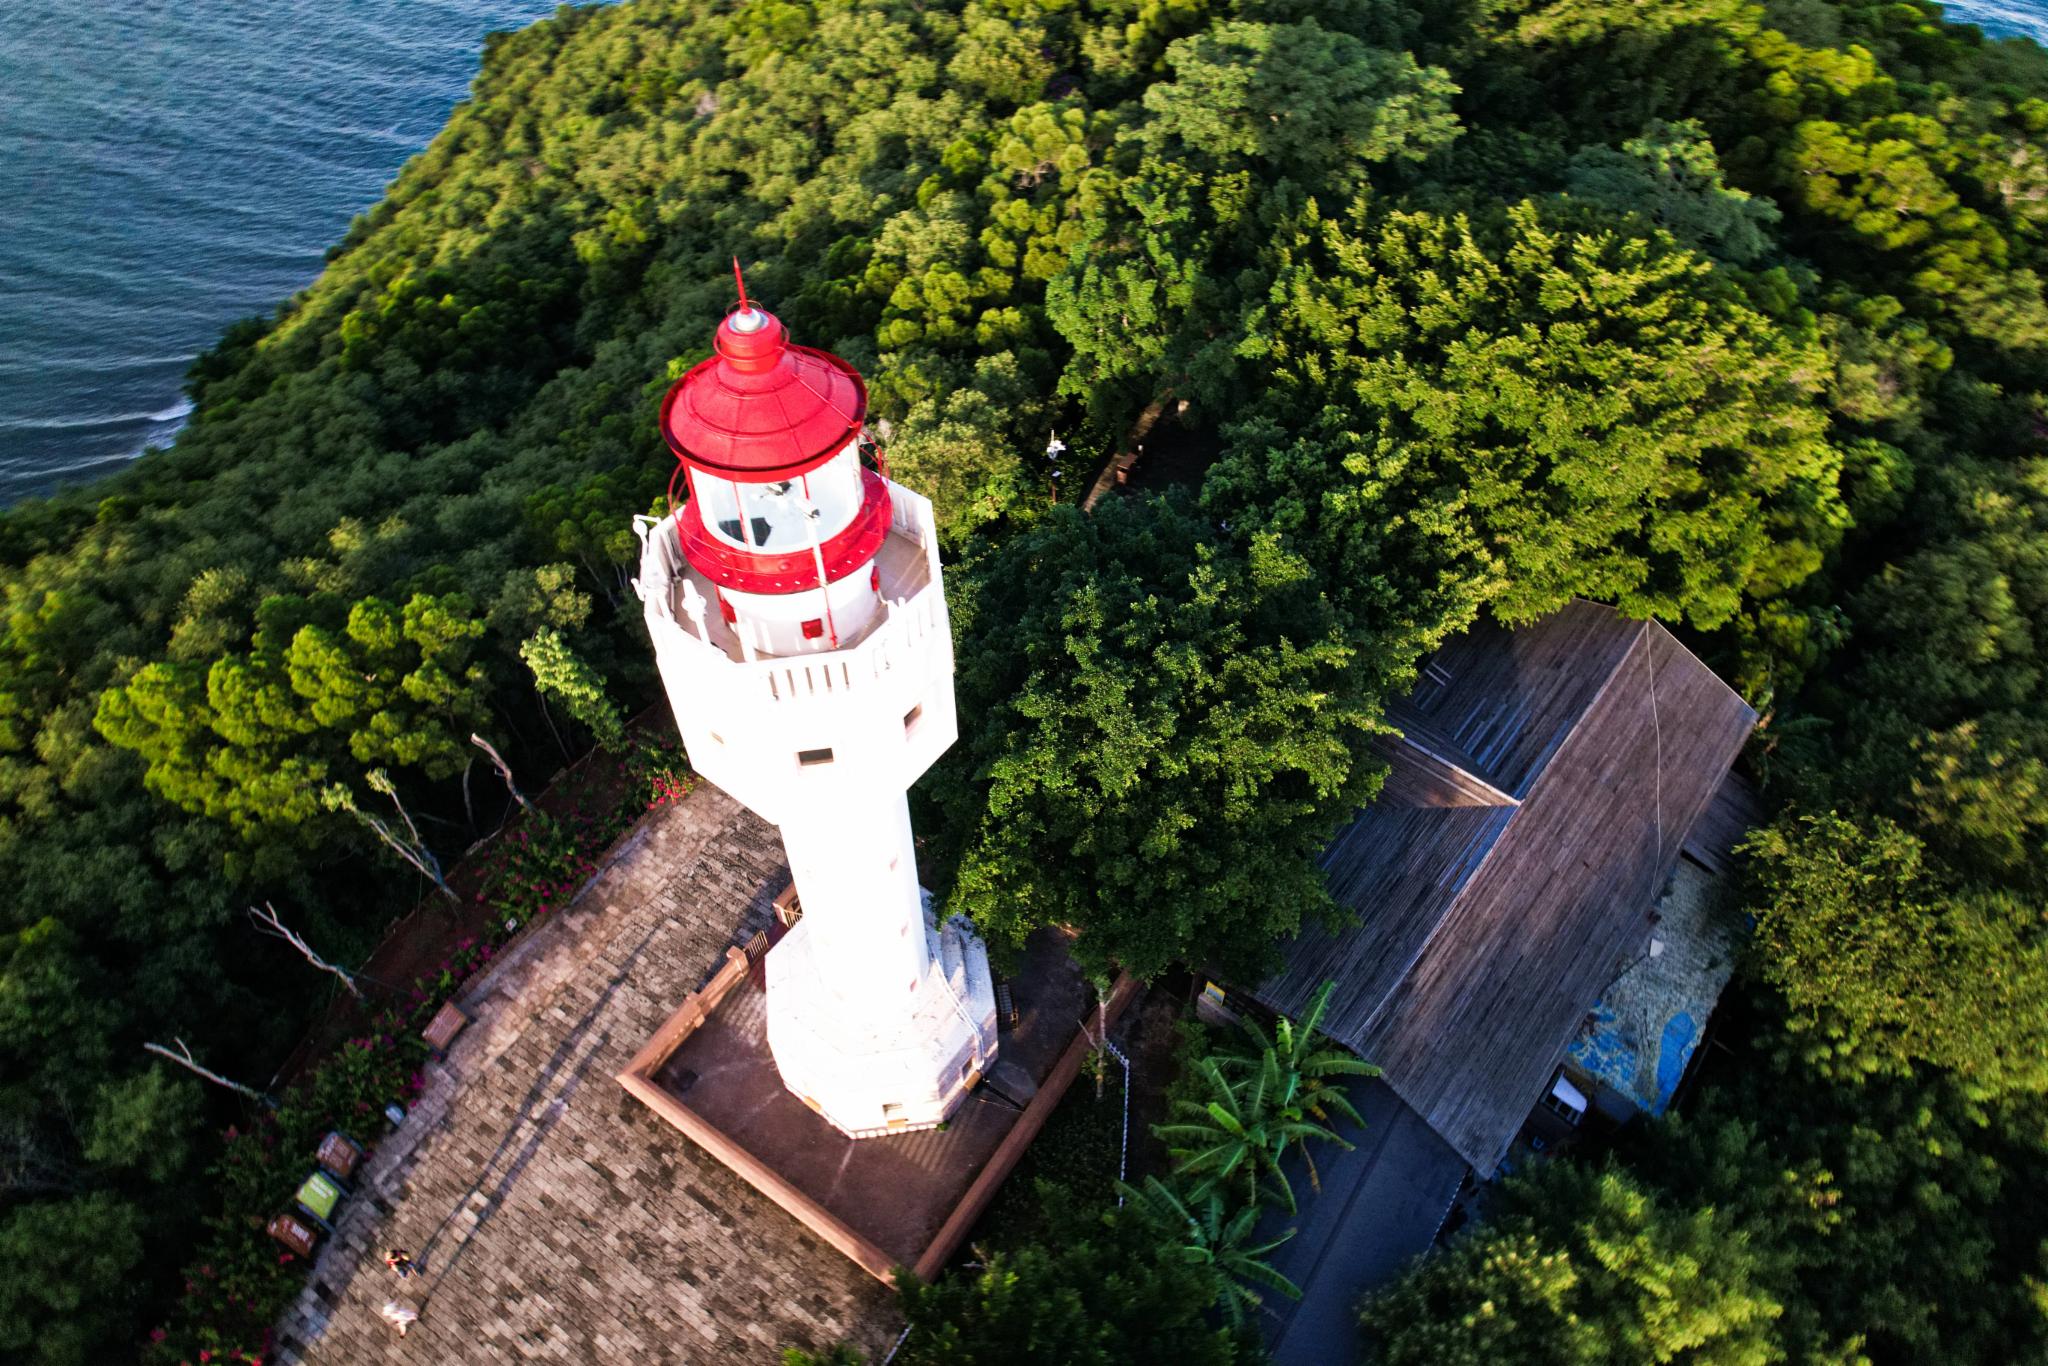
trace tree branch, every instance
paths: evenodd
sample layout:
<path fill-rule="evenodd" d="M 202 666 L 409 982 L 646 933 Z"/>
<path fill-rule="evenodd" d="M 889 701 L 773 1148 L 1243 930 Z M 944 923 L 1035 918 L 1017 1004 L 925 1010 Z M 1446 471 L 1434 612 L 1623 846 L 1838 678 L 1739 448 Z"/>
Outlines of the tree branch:
<path fill-rule="evenodd" d="M 360 1000 L 362 993 L 352 973 L 316 954 L 301 936 L 283 924 L 273 905 L 267 901 L 261 909 L 251 905 L 246 909 L 260 932 L 283 940 L 296 949 L 307 962 L 318 969 L 332 974 L 339 978 L 350 993 Z"/>
<path fill-rule="evenodd" d="M 187 1045 L 181 1038 L 174 1040 L 176 1051 L 154 1042 L 145 1042 L 144 1050 L 178 1064 L 204 1079 L 222 1087 L 235 1091 L 272 1109 L 276 1109 L 276 1103 L 270 1096 L 251 1087 L 225 1077 L 197 1063 Z"/>
<path fill-rule="evenodd" d="M 532 811 L 531 804 L 516 785 L 512 771 L 497 749 L 478 734 L 472 733 L 470 739 L 488 758 L 504 782 L 513 798 L 524 810 Z"/>

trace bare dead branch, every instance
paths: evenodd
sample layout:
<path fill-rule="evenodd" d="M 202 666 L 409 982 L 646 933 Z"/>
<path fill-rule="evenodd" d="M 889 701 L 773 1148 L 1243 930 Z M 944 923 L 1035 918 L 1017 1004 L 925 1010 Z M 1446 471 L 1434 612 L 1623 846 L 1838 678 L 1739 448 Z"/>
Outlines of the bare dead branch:
<path fill-rule="evenodd" d="M 523 810 L 532 811 L 531 804 L 516 785 L 512 771 L 495 746 L 473 732 L 470 739 L 488 758 L 507 787 L 511 795 Z"/>
<path fill-rule="evenodd" d="M 338 978 L 352 995 L 362 1000 L 362 993 L 352 973 L 315 953 L 301 936 L 283 923 L 271 903 L 267 902 L 260 908 L 251 905 L 246 910 L 260 932 L 282 940 L 294 948 L 309 964 Z"/>
<path fill-rule="evenodd" d="M 270 1108 L 275 1108 L 275 1100 L 254 1088 L 227 1078 L 197 1063 L 187 1045 L 180 1038 L 174 1040 L 176 1051 L 154 1042 L 146 1042 L 143 1046 L 146 1051 L 166 1059 L 217 1085 L 237 1092 Z"/>

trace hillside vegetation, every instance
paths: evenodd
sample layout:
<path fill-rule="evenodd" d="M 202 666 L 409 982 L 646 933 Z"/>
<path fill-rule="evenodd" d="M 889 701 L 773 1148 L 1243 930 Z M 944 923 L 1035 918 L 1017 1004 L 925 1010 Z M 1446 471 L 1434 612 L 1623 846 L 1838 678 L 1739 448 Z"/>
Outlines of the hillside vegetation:
<path fill-rule="evenodd" d="M 1483 612 L 1519 624 L 1581 594 L 1672 623 L 1766 714 L 1752 757 L 1776 814 L 1756 839 L 1749 903 L 1759 925 L 1720 1082 L 1618 1154 L 1517 1185 L 1498 1219 L 1366 1310 L 1388 1362 L 2048 1361 L 2048 306 L 2048 57 L 1942 24 L 1934 4 L 1711 0 L 972 0 L 631 0 L 492 38 L 472 97 L 276 318 L 238 326 L 193 367 L 191 425 L 119 476 L 0 516 L 0 1318 L 0 1357 L 52 1363 L 115 1360 L 168 1314 L 222 1177 L 208 1172 L 239 1103 L 149 1059 L 141 1043 L 178 1037 L 229 1076 L 268 1079 L 318 1007 L 318 981 L 242 918 L 264 899 L 351 962 L 426 889 L 331 798 L 387 772 L 444 859 L 495 826 L 503 795 L 467 738 L 491 738 L 531 788 L 590 737 L 539 697 L 519 646 L 548 629 L 627 706 L 657 695 L 631 589 L 632 517 L 661 501 L 672 465 L 654 424 L 660 389 L 706 351 L 735 255 L 795 335 L 860 367 L 895 475 L 934 497 L 947 538 L 960 648 L 961 743 L 921 792 L 927 880 L 1004 948 L 1041 923 L 1078 924 L 1089 962 L 1155 974 L 1179 959 L 1257 969 L 1278 936 L 1331 908 L 1309 859 L 1381 778 L 1366 742 L 1429 648 Z M 1161 397 L 1222 446 L 1197 492 L 1073 510 L 1085 467 Z M 1199 1322 L 1157 1350 L 1210 1360 Z M 1076 453 L 1058 484 L 1042 450 L 1055 430 Z"/>

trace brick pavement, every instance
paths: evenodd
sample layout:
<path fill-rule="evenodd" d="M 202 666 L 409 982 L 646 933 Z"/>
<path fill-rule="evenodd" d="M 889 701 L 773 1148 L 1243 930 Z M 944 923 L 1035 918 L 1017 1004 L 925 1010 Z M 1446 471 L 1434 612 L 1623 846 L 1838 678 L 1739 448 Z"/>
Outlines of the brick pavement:
<path fill-rule="evenodd" d="M 303 1294 L 278 1325 L 282 1360 L 288 1363 L 570 1361 L 773 1364 L 785 1345 L 819 1347 L 847 1338 L 872 1351 L 892 1342 L 901 1321 L 889 1292 L 623 1092 L 613 1077 L 688 991 L 708 977 L 727 947 L 766 923 L 769 900 L 787 879 L 778 834 L 709 784 L 644 819 L 580 898 L 509 951 L 461 1000 L 476 1020 L 428 1073 L 427 1087 L 402 1129 L 381 1142 Z M 396 1294 L 418 1305 L 422 1318 L 401 1341 L 376 1314 Z M 381 1261 L 386 1247 L 408 1247 L 426 1271 L 401 1287 Z"/>

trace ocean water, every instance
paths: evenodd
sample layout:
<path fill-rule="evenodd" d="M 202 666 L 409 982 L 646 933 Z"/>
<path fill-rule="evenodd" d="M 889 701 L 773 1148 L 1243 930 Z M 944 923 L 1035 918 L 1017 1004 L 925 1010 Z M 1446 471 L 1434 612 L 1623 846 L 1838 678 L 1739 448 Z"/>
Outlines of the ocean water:
<path fill-rule="evenodd" d="M 327 248 L 441 126 L 475 74 L 485 32 L 522 26 L 554 9 L 549 0 L 20 0 L 0 10 L 0 504 L 105 471 L 174 436 L 187 411 L 181 379 L 192 358 L 235 319 L 270 311 L 317 275 Z M 1948 12 L 1995 35 L 2048 39 L 2048 0 L 1957 0 Z"/>
<path fill-rule="evenodd" d="M 1943 5 L 1945 16 L 1953 22 L 1975 24 L 1991 37 L 2026 37 L 2048 46 L 2048 0 L 1951 0 Z"/>
<path fill-rule="evenodd" d="M 24 0 L 0 5 L 0 503 L 105 471 L 173 435 L 187 411 L 181 380 L 192 359 L 237 318 L 271 311 L 318 274 L 327 248 L 440 128 L 476 73 L 486 32 L 519 27 L 554 11 L 550 0 Z"/>

